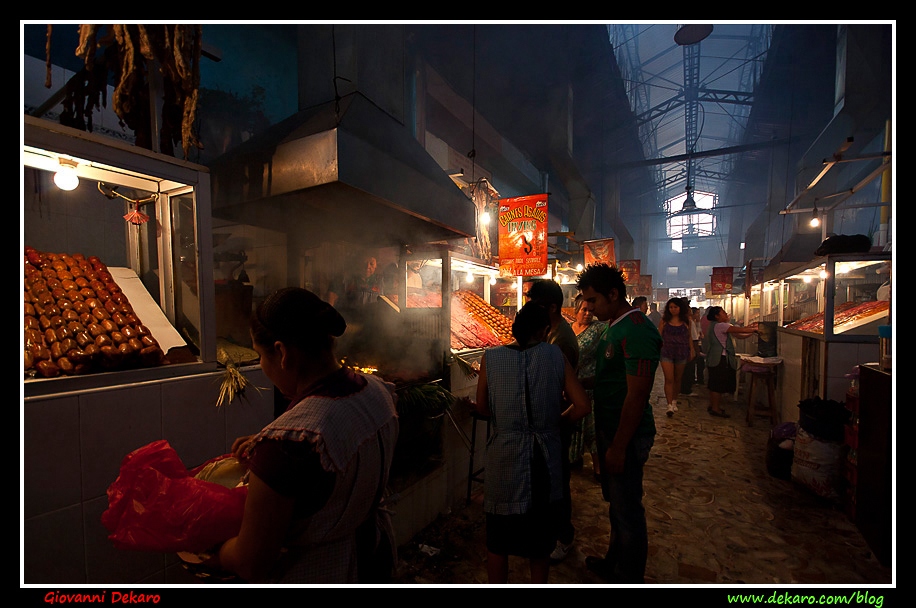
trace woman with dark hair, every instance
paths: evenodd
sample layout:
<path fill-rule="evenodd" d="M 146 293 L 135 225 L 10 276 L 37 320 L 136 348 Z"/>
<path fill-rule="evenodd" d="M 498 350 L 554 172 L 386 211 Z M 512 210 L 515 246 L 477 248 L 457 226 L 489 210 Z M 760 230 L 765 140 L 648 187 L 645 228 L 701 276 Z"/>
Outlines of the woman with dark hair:
<path fill-rule="evenodd" d="M 755 328 L 734 326 L 729 323 L 729 317 L 726 311 L 717 305 L 708 309 L 707 318 L 710 322 L 704 341 L 704 350 L 706 354 L 706 367 L 708 374 L 708 386 L 710 398 L 710 404 L 708 411 L 711 415 L 719 417 L 730 417 L 720 408 L 721 395 L 734 393 L 736 389 L 738 363 L 733 338 L 745 339 L 758 332 Z"/>
<path fill-rule="evenodd" d="M 662 339 L 661 357 L 660 362 L 665 378 L 665 394 L 667 402 L 667 409 L 666 413 L 670 418 L 677 410 L 677 397 L 680 391 L 684 370 L 688 361 L 694 358 L 695 353 L 690 330 L 691 320 L 689 307 L 685 305 L 683 298 L 670 298 L 666 305 L 659 328 Z"/>
<path fill-rule="evenodd" d="M 584 305 L 584 299 L 579 295 L 575 300 L 575 320 L 571 326 L 578 339 L 580 356 L 578 365 L 576 369 L 578 377 L 591 401 L 593 396 L 591 388 L 594 382 L 597 356 L 597 344 L 603 332 L 607 328 L 607 324 L 599 321 L 593 315 Z M 600 461 L 598 457 L 595 431 L 594 416 L 592 411 L 578 425 L 573 435 L 569 458 L 570 462 L 575 462 L 587 452 L 592 456 L 592 463 L 596 479 L 600 479 Z"/>
<path fill-rule="evenodd" d="M 390 522 L 379 504 L 387 479 L 398 431 L 393 386 L 374 376 L 357 373 L 341 365 L 334 353 L 334 342 L 346 329 L 346 321 L 332 306 L 305 289 L 284 288 L 268 297 L 254 312 L 250 329 L 263 372 L 291 402 L 287 410 L 257 434 L 237 439 L 232 448 L 233 454 L 247 462 L 250 473 L 245 511 L 239 535 L 223 544 L 218 555 L 218 565 L 249 582 L 295 583 L 333 583 L 384 582 L 365 573 L 369 563 L 362 556 L 377 553 L 377 548 L 389 545 L 383 555 L 391 560 L 394 547 Z"/>
<path fill-rule="evenodd" d="M 482 414 L 491 417 L 492 433 L 487 445 L 487 473 L 485 481 L 484 510 L 486 514 L 488 581 L 499 584 L 508 582 L 508 557 L 512 555 L 529 558 L 532 584 L 546 583 L 550 554 L 556 543 L 554 524 L 557 518 L 552 508 L 563 498 L 562 465 L 561 418 L 574 422 L 584 417 L 591 409 L 589 399 L 576 377 L 576 373 L 558 346 L 543 342 L 550 328 L 550 318 L 546 309 L 535 302 L 529 302 L 517 313 L 512 330 L 515 341 L 508 345 L 486 349 L 480 363 L 476 408 Z M 563 412 L 563 391 L 573 404 Z"/>

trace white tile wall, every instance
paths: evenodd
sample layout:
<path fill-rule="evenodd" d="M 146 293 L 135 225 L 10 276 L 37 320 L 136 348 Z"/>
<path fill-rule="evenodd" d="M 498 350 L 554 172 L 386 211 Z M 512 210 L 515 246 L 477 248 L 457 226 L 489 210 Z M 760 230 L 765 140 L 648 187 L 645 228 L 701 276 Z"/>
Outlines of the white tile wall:
<path fill-rule="evenodd" d="M 24 402 L 23 448 L 24 468 L 24 579 L 27 584 L 100 584 L 181 581 L 185 578 L 175 556 L 118 550 L 111 545 L 100 517 L 108 506 L 106 490 L 117 477 L 122 459 L 130 452 L 160 438 L 168 440 L 189 468 L 227 451 L 235 437 L 257 431 L 273 418 L 273 391 L 259 367 L 245 368 L 244 374 L 254 386 L 267 387 L 263 391 L 247 390 L 248 401 L 238 399 L 217 409 L 219 374 L 206 374 L 181 379 Z"/>

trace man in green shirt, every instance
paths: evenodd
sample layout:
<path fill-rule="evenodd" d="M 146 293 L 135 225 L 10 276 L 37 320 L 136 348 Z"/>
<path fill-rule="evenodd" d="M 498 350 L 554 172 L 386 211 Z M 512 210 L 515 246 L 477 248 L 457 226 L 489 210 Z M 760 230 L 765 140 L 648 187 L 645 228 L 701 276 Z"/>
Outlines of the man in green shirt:
<path fill-rule="evenodd" d="M 579 275 L 577 285 L 586 306 L 599 320 L 610 323 L 598 343 L 596 371 L 594 381 L 594 412 L 599 454 L 604 458 L 601 474 L 604 498 L 609 504 L 609 517 L 611 525 L 609 548 L 604 558 L 588 557 L 586 562 L 590 570 L 610 582 L 623 583 L 643 583 L 648 549 L 648 537 L 645 511 L 642 504 L 643 486 L 643 469 L 654 441 L 656 428 L 649 398 L 659 360 L 662 340 L 658 330 L 642 311 L 628 302 L 622 273 L 618 268 L 602 264 L 591 264 Z"/>

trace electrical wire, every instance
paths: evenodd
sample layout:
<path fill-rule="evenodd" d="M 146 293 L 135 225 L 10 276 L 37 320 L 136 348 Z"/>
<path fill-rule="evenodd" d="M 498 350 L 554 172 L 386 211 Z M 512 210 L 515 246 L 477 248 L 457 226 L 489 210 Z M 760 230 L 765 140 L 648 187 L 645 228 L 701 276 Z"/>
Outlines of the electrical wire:
<path fill-rule="evenodd" d="M 140 199 L 133 199 L 119 193 L 114 189 L 104 184 L 106 188 L 110 191 L 106 193 L 102 188 L 103 184 L 102 182 L 97 182 L 98 191 L 108 198 L 119 197 L 137 206 L 145 205 L 154 202 L 158 199 L 158 194 L 154 194 L 146 198 Z"/>

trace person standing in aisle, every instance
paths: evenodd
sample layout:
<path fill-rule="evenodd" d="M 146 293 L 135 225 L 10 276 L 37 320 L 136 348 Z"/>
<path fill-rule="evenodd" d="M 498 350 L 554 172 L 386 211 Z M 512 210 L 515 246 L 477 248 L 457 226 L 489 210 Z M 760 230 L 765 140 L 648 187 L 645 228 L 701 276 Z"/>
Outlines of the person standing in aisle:
<path fill-rule="evenodd" d="M 707 355 L 708 384 L 710 400 L 708 411 L 711 415 L 719 417 L 730 417 L 721 409 L 721 395 L 726 394 L 732 394 L 736 391 L 738 362 L 733 338 L 745 339 L 758 332 L 755 328 L 734 326 L 729 323 L 729 316 L 725 310 L 718 306 L 708 308 L 707 317 L 710 323 L 704 342 L 704 347 Z"/>
<path fill-rule="evenodd" d="M 579 295 L 575 302 L 575 320 L 571 325 L 579 341 L 579 364 L 577 368 L 577 374 L 590 399 L 592 398 L 597 349 L 597 342 L 608 325 L 599 321 L 585 308 L 583 299 Z M 595 436 L 594 414 L 590 413 L 579 424 L 573 435 L 569 459 L 572 464 L 586 453 L 591 454 L 593 468 L 596 479 L 600 480 L 600 461 L 598 457 Z"/>
<path fill-rule="evenodd" d="M 649 308 L 647 297 L 643 296 L 637 296 L 632 301 L 632 306 L 640 309 L 644 314 L 648 314 Z"/>
<path fill-rule="evenodd" d="M 661 351 L 661 365 L 665 378 L 665 393 L 667 404 L 666 416 L 671 417 L 678 411 L 677 404 L 677 397 L 680 391 L 684 370 L 687 363 L 694 355 L 694 349 L 690 331 L 690 313 L 682 298 L 671 298 L 666 305 L 659 331 L 663 340 L 663 345 Z"/>
<path fill-rule="evenodd" d="M 625 284 L 620 269 L 604 264 L 591 264 L 579 276 L 576 284 L 588 308 L 600 321 L 608 321 L 609 325 L 598 344 L 595 380 L 593 392 L 596 432 L 599 456 L 602 460 L 602 494 L 609 505 L 608 512 L 611 528 L 608 550 L 603 558 L 592 556 L 585 558 L 588 569 L 609 582 L 624 583 L 643 583 L 648 552 L 648 531 L 643 503 L 643 470 L 654 442 L 656 430 L 651 404 L 649 399 L 660 357 L 662 340 L 658 330 L 641 311 L 627 302 Z"/>
<path fill-rule="evenodd" d="M 696 307 L 689 307 L 689 303 L 687 304 L 690 315 L 690 339 L 693 346 L 693 355 L 684 368 L 680 390 L 682 394 L 690 396 L 696 394 L 693 387 L 698 381 L 702 356 L 701 351 L 699 321 Z"/>
<path fill-rule="evenodd" d="M 529 558 L 532 584 L 546 584 L 550 562 L 549 556 L 555 545 L 554 525 L 556 507 L 567 490 L 562 480 L 562 462 L 566 453 L 561 449 L 560 420 L 569 420 L 571 424 L 585 416 L 591 408 L 587 395 L 577 380 L 575 371 L 558 347 L 544 342 L 551 323 L 547 311 L 537 303 L 529 302 L 517 314 L 511 330 L 516 341 L 508 345 L 487 349 L 481 359 L 475 407 L 479 413 L 492 419 L 492 434 L 487 444 L 487 473 L 485 481 L 484 508 L 486 515 L 487 571 L 490 584 L 508 583 L 509 555 Z M 563 397 L 564 391 L 572 404 L 567 409 Z"/>
<path fill-rule="evenodd" d="M 695 342 L 696 356 L 696 383 L 700 385 L 705 385 L 706 352 L 703 345 L 705 335 L 702 329 L 702 319 L 705 315 L 705 308 L 694 309 L 693 318 L 696 338 Z"/>
<path fill-rule="evenodd" d="M 577 369 L 579 361 L 579 344 L 577 336 L 562 314 L 564 295 L 560 286 L 556 281 L 548 279 L 539 279 L 533 281 L 526 294 L 529 301 L 540 305 L 548 311 L 551 327 L 546 339 L 546 343 L 558 346 L 573 368 Z M 569 489 L 571 477 L 571 464 L 569 460 L 569 454 L 574 427 L 568 420 L 564 420 L 560 428 L 563 451 L 563 479 L 565 494 L 558 511 L 556 547 L 550 558 L 556 561 L 564 559 L 572 548 L 575 534 L 572 518 L 571 494 Z"/>
<path fill-rule="evenodd" d="M 652 323 L 657 327 L 658 327 L 662 319 L 662 315 L 658 312 L 657 303 L 653 302 L 649 304 L 649 312 L 647 316 Z"/>

